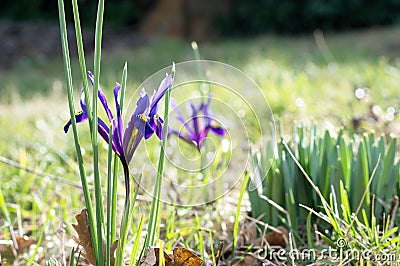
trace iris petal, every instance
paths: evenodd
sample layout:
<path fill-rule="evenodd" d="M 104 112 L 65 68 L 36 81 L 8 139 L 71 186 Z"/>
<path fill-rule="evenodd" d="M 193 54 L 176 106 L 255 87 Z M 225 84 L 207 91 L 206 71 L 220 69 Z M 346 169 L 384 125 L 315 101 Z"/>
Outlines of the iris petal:
<path fill-rule="evenodd" d="M 220 136 L 225 136 L 226 131 L 225 130 L 225 129 L 220 126 L 213 120 L 212 120 L 209 125 L 209 128 L 211 131 L 213 133 Z"/>
<path fill-rule="evenodd" d="M 92 72 L 88 71 L 88 73 L 87 73 L 90 81 L 92 85 L 93 87 L 94 85 L 94 76 Z"/>
<path fill-rule="evenodd" d="M 122 146 L 123 132 L 123 126 L 121 114 L 121 110 L 119 101 L 118 96 L 119 91 L 121 87 L 121 85 L 117 83 L 115 88 L 114 89 L 114 97 L 116 106 L 117 120 L 119 137 L 119 141 Z"/>
<path fill-rule="evenodd" d="M 149 108 L 150 102 L 149 98 L 146 92 L 142 88 L 141 96 L 137 102 L 135 110 L 133 115 L 136 116 L 136 115 L 145 113 L 148 108 Z"/>
<path fill-rule="evenodd" d="M 163 79 L 158 89 L 153 95 L 151 99 L 150 109 L 149 116 L 152 116 L 156 114 L 159 108 L 159 102 L 160 100 L 164 95 L 168 89 L 169 88 L 171 87 L 173 78 L 172 74 L 168 75 Z"/>
<path fill-rule="evenodd" d="M 83 111 L 87 113 L 86 101 L 85 98 L 84 89 L 82 88 L 81 96 L 80 100 L 80 104 Z"/>
<path fill-rule="evenodd" d="M 176 119 L 180 122 L 181 122 L 183 126 L 184 126 L 189 133 L 190 134 L 194 134 L 194 133 L 188 124 L 185 117 L 184 116 L 182 112 L 178 106 L 176 101 L 172 97 L 170 102 L 173 109 L 177 114 Z"/>
<path fill-rule="evenodd" d="M 79 111 L 81 112 L 76 113 L 75 116 L 76 123 L 80 123 L 86 120 L 87 120 L 88 116 L 87 118 L 87 113 L 83 111 Z M 64 128 L 64 132 L 67 133 L 72 123 L 70 119 L 65 125 Z"/>
<path fill-rule="evenodd" d="M 98 93 L 98 97 L 100 101 L 103 106 L 103 107 L 106 112 L 108 118 L 111 123 L 114 119 L 113 115 L 108 105 L 107 99 L 106 98 L 104 94 L 100 88 L 99 87 Z"/>

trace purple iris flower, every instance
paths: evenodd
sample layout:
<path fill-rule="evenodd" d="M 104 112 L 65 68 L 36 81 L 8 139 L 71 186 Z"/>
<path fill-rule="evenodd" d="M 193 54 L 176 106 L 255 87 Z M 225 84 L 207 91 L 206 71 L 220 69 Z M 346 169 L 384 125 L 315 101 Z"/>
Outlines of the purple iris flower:
<path fill-rule="evenodd" d="M 177 113 L 177 120 L 183 125 L 187 132 L 178 131 L 174 129 L 169 129 L 169 132 L 176 135 L 181 139 L 190 144 L 195 145 L 199 152 L 209 131 L 219 136 L 224 136 L 226 132 L 210 115 L 210 104 L 212 96 L 210 94 L 206 103 L 202 103 L 196 107 L 191 101 L 189 108 L 191 113 L 190 117 L 186 119 L 177 105 L 176 101 L 173 99 L 171 99 L 171 104 L 173 108 Z"/>
<path fill-rule="evenodd" d="M 124 168 L 127 196 L 130 190 L 129 173 L 128 165 L 132 158 L 135 151 L 143 137 L 146 139 L 150 138 L 155 133 L 161 140 L 163 129 L 163 120 L 158 116 L 158 111 L 161 99 L 172 84 L 172 74 L 166 76 L 161 83 L 158 89 L 150 99 L 147 93 L 142 89 L 139 100 L 137 101 L 136 108 L 127 126 L 124 131 L 122 120 L 121 111 L 118 95 L 122 85 L 117 83 L 113 91 L 116 108 L 116 119 L 108 106 L 107 100 L 101 89 L 98 90 L 98 97 L 107 115 L 110 124 L 112 123 L 113 132 L 112 139 L 112 147 L 114 151 L 119 157 Z M 76 123 L 84 122 L 88 118 L 87 114 L 88 112 L 83 91 L 80 101 L 82 110 L 75 115 Z M 109 139 L 109 127 L 102 119 L 98 118 L 98 131 L 102 138 L 108 143 Z M 63 127 L 66 134 L 71 124 L 71 120 Z M 89 78 L 93 86 L 94 82 L 93 74 L 88 72 Z"/>

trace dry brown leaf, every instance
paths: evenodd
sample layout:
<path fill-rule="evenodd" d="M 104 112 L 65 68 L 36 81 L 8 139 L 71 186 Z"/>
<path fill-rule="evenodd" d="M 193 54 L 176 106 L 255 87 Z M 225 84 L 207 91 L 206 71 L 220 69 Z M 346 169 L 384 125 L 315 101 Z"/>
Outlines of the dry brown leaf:
<path fill-rule="evenodd" d="M 164 259 L 165 263 L 165 266 L 200 266 L 204 262 L 191 251 L 185 248 L 175 248 L 173 251 L 173 255 L 172 257 L 165 252 L 163 252 Z M 140 266 L 154 266 L 159 265 L 159 255 L 160 251 L 159 248 L 155 248 L 149 247 L 146 252 L 146 256 L 142 258 L 140 262 Z"/>
<path fill-rule="evenodd" d="M 181 263 L 182 266 L 199 266 L 204 262 L 200 258 L 191 251 L 185 248 L 175 248 L 173 251 L 173 255 L 175 264 L 174 265 L 181 265 L 175 263 Z"/>
<path fill-rule="evenodd" d="M 147 247 L 146 255 L 143 257 L 142 258 L 140 262 L 140 266 L 152 266 L 156 265 L 157 261 L 156 254 L 154 248 L 149 247 L 148 249 Z"/>
<path fill-rule="evenodd" d="M 0 240 L 0 255 L 4 257 L 2 258 L 8 258 L 15 259 L 17 255 L 17 253 L 13 246 L 13 244 L 12 240 Z"/>
<path fill-rule="evenodd" d="M 78 238 L 74 237 L 74 239 L 77 243 L 83 247 L 85 252 L 82 252 L 82 256 L 92 265 L 96 265 L 96 264 L 93 247 L 91 241 L 90 229 L 89 228 L 87 213 L 86 209 L 83 209 L 80 213 L 75 216 L 76 220 L 77 220 L 77 224 L 72 224 L 73 228 L 74 228 L 78 235 Z"/>
<path fill-rule="evenodd" d="M 37 242 L 37 241 L 33 239 L 26 236 L 21 236 L 23 237 L 17 236 L 16 235 L 16 239 L 18 246 L 18 254 L 20 254 L 25 250 L 31 246 L 33 244 Z"/>
<path fill-rule="evenodd" d="M 74 238 L 75 241 L 84 248 L 84 252 L 82 252 L 82 256 L 92 265 L 96 265 L 93 247 L 92 245 L 90 232 L 88 220 L 87 213 L 86 209 L 83 209 L 80 213 L 75 216 L 76 220 L 77 220 L 77 224 L 71 224 L 79 236 Z M 110 260 L 111 265 L 114 265 L 115 259 L 114 253 L 118 245 L 118 240 L 115 240 L 110 247 L 111 261 Z M 106 254 L 106 246 L 103 240 L 103 253 Z"/>
<path fill-rule="evenodd" d="M 173 258 L 164 251 L 164 253 L 163 251 L 164 260 L 166 264 L 167 265 L 173 261 Z M 158 248 L 154 248 L 155 253 L 156 257 L 156 265 L 159 265 L 159 257 L 160 249 Z"/>
<path fill-rule="evenodd" d="M 16 241 L 18 246 L 18 250 L 15 249 L 12 240 L 0 240 L 0 254 L 4 257 L 12 258 L 12 259 L 16 258 L 19 253 L 19 255 L 21 254 L 28 248 L 33 244 L 37 242 L 37 241 L 33 239 L 26 236 L 16 236 Z"/>
<path fill-rule="evenodd" d="M 114 255 L 116 248 L 117 250 L 118 244 L 118 240 L 115 240 L 112 244 L 110 248 L 110 264 L 113 265 L 115 264 L 115 255 Z M 106 252 L 106 247 L 104 243 L 103 245 L 103 251 L 105 255 Z"/>
<path fill-rule="evenodd" d="M 278 246 L 285 247 L 288 241 L 288 232 L 286 228 L 282 226 L 277 226 L 279 227 L 275 228 L 281 232 L 273 231 L 272 231 L 265 235 L 266 240 L 270 246 Z"/>

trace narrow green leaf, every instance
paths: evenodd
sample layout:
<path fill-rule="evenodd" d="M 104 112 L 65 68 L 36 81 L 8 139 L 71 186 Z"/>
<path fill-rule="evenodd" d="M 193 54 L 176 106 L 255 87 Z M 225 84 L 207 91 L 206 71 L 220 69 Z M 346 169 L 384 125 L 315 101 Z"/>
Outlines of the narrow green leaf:
<path fill-rule="evenodd" d="M 234 256 L 236 249 L 238 233 L 239 225 L 239 219 L 242 201 L 244 193 L 248 185 L 250 174 L 246 173 L 245 177 L 239 196 L 237 206 L 235 217 L 234 225 L 233 230 L 233 236 L 232 253 L 233 255 L 231 256 Z"/>

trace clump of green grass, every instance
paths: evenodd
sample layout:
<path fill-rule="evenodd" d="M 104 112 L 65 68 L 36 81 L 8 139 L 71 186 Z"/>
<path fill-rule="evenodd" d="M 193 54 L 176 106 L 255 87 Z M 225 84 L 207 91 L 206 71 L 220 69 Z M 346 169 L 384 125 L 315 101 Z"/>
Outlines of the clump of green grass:
<path fill-rule="evenodd" d="M 292 138 L 288 142 L 288 146 L 291 152 L 310 177 L 314 185 L 319 188 L 323 197 L 329 202 L 330 190 L 339 191 L 341 184 L 348 195 L 349 207 L 353 210 L 357 209 L 365 190 L 367 195 L 361 206 L 367 218 L 376 217 L 379 224 L 390 211 L 390 203 L 393 197 L 399 194 L 399 160 L 396 156 L 397 146 L 397 138 L 386 136 L 376 136 L 372 133 L 361 136 L 348 137 L 342 129 L 337 134 L 326 130 L 321 134 L 314 125 L 309 129 L 303 124 L 299 126 L 295 125 Z M 274 139 L 259 152 L 253 154 L 252 158 L 254 167 L 253 186 L 259 184 L 258 188 L 249 192 L 254 217 L 262 216 L 263 221 L 272 225 L 286 224 L 295 232 L 306 222 L 308 211 L 303 208 L 299 208 L 300 204 L 316 210 L 321 209 L 321 200 L 318 194 L 307 180 L 286 148 L 285 149 L 283 137 L 279 140 Z M 375 176 L 369 185 L 369 179 L 376 164 L 377 166 Z M 336 198 L 339 207 L 343 204 L 340 198 Z M 281 206 L 284 212 L 276 206 Z"/>
<path fill-rule="evenodd" d="M 284 224 L 290 229 L 289 240 L 286 256 L 283 262 L 341 264 L 364 265 L 390 263 L 398 259 L 400 239 L 398 233 L 399 160 L 396 153 L 398 139 L 387 136 L 376 137 L 373 133 L 360 136 L 347 137 L 341 130 L 337 135 L 327 130 L 320 134 L 315 126 L 308 128 L 303 124 L 299 126 L 295 125 L 293 135 L 288 144 L 281 138 L 279 142 L 272 142 L 259 153 L 253 153 L 254 176 L 248 187 L 253 217 L 259 217 L 265 224 L 276 226 Z M 266 155 L 270 153 L 275 154 L 271 163 Z M 252 190 L 256 184 L 260 185 L 257 190 Z M 266 252 L 275 252 L 266 247 Z"/>

